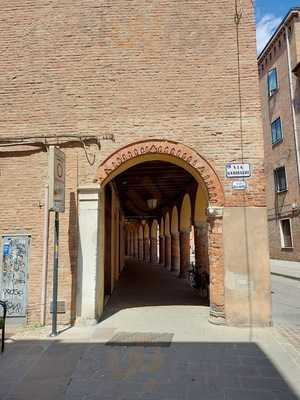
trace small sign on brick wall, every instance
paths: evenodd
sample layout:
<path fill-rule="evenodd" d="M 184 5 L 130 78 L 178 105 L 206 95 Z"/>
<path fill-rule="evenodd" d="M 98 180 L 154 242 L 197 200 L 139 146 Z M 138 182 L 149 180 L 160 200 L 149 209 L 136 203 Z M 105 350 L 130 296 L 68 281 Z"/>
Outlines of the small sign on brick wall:
<path fill-rule="evenodd" d="M 248 182 L 242 181 L 233 181 L 232 184 L 232 189 L 237 190 L 246 190 L 248 186 L 247 183 Z"/>
<path fill-rule="evenodd" d="M 251 175 L 251 171 L 250 164 L 246 163 L 230 163 L 226 165 L 226 177 L 229 178 L 250 177 Z"/>

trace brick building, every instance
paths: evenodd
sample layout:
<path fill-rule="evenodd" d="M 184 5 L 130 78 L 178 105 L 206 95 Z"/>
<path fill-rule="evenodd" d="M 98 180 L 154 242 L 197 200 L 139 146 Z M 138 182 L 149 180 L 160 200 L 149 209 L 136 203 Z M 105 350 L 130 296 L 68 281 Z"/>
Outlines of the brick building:
<path fill-rule="evenodd" d="M 267 178 L 267 194 L 268 220 L 271 258 L 295 261 L 300 261 L 300 195 L 299 191 L 300 173 L 299 145 L 300 125 L 299 107 L 300 101 L 299 81 L 300 71 L 300 21 L 299 16 L 300 8 L 292 8 L 258 58 L 264 131 L 265 151 L 265 167 Z"/>
<path fill-rule="evenodd" d="M 105 303 L 129 258 L 139 258 L 140 262 L 160 263 L 181 277 L 186 277 L 191 258 L 190 241 L 195 240 L 195 263 L 210 275 L 210 321 L 232 325 L 270 325 L 271 317 L 263 142 L 256 59 L 255 28 L 252 0 L 244 1 L 242 7 L 233 0 L 182 2 L 174 1 L 82 1 L 22 2 L 14 1 L 0 6 L 2 52 L 1 56 L 0 181 L 0 232 L 2 239 L 1 296 L 8 300 L 12 315 L 26 316 L 28 322 L 49 321 L 52 281 L 52 264 L 53 211 L 48 216 L 48 153 L 51 146 L 59 147 L 65 153 L 65 212 L 60 215 L 60 257 L 58 297 L 62 313 L 58 315 L 62 322 L 99 320 Z M 251 176 L 246 178 L 226 176 L 225 169 L 230 162 L 234 170 L 238 163 L 250 164 Z"/>

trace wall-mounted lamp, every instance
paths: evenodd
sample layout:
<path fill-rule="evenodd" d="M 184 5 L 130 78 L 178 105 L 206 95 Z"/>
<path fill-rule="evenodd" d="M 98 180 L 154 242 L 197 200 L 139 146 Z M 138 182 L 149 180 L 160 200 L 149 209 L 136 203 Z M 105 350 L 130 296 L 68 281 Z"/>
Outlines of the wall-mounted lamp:
<path fill-rule="evenodd" d="M 206 214 L 208 217 L 209 218 L 222 218 L 223 216 L 223 209 L 224 208 L 220 207 L 209 206 L 206 210 Z"/>
<path fill-rule="evenodd" d="M 153 198 L 152 199 L 148 199 L 147 202 L 147 206 L 148 204 L 149 209 L 153 210 L 154 209 L 157 207 L 158 200 Z"/>

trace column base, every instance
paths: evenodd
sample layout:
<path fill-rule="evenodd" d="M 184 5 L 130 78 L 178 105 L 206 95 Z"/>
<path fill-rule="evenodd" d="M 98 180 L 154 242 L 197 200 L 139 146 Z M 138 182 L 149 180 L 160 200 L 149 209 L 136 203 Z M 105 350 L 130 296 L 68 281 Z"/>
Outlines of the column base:
<path fill-rule="evenodd" d="M 93 326 L 97 324 L 99 322 L 94 318 L 84 318 L 78 317 L 80 318 L 76 318 L 74 325 L 74 326 L 83 327 Z"/>
<path fill-rule="evenodd" d="M 209 323 L 210 323 L 214 325 L 226 325 L 226 322 L 225 313 L 221 311 L 218 311 L 210 310 L 210 314 L 208 319 Z"/>
<path fill-rule="evenodd" d="M 178 273 L 178 278 L 183 279 L 187 279 L 188 277 L 188 271 L 182 271 Z"/>

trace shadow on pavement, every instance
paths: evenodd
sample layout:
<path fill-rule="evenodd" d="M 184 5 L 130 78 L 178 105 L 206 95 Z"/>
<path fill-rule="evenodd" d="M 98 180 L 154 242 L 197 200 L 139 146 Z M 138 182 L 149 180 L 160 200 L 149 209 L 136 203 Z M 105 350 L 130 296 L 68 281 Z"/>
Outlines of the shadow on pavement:
<path fill-rule="evenodd" d="M 88 342 L 63 342 L 59 340 L 22 340 L 7 344 L 6 351 L 0 358 L 0 400 L 7 400 L 51 400 L 97 400 L 143 400 L 211 400 L 299 400 L 282 376 L 258 345 L 254 343 L 221 343 L 217 342 L 173 343 L 171 334 L 158 334 L 157 341 L 154 332 L 147 342 L 147 333 L 128 336 L 120 334 L 106 343 Z"/>
<path fill-rule="evenodd" d="M 179 278 L 164 267 L 157 264 L 147 264 L 133 260 L 126 260 L 126 267 L 122 273 L 110 298 L 104 309 L 101 319 L 102 321 L 125 309 L 136 308 L 148 306 L 174 306 L 178 305 L 183 306 L 209 306 L 208 299 L 201 299 L 199 290 L 191 288 L 187 280 Z"/>

